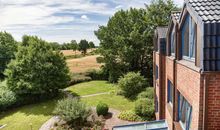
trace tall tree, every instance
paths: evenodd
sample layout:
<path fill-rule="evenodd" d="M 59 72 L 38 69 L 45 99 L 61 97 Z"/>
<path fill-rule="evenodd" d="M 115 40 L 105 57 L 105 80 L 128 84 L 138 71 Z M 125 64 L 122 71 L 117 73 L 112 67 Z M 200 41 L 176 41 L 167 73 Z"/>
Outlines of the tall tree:
<path fill-rule="evenodd" d="M 95 48 L 95 44 L 91 41 L 89 43 L 89 48 Z"/>
<path fill-rule="evenodd" d="M 114 82 L 118 80 L 121 75 L 130 71 L 140 71 L 142 75 L 148 78 L 148 79 L 152 84 L 152 70 L 153 60 L 152 56 L 153 48 L 153 33 L 156 26 L 160 25 L 164 25 L 168 24 L 168 18 L 171 12 L 175 7 L 171 0 L 155 0 L 145 9 L 131 9 L 126 11 L 122 10 L 115 13 L 114 16 L 109 19 L 107 26 L 100 26 L 98 30 L 95 33 L 97 37 L 100 41 L 100 53 L 104 58 L 105 66 L 109 71 L 109 81 Z M 161 7 L 159 11 L 158 12 L 158 7 Z"/>
<path fill-rule="evenodd" d="M 75 53 L 76 56 L 76 52 L 78 48 L 78 44 L 77 44 L 76 40 L 71 40 L 71 48 Z"/>
<path fill-rule="evenodd" d="M 14 58 L 15 53 L 17 49 L 17 43 L 12 36 L 12 35 L 6 32 L 0 32 L 0 79 L 4 78 L 4 74 L 3 73 L 7 65 L 11 60 L 12 59 Z"/>
<path fill-rule="evenodd" d="M 88 41 L 86 40 L 81 40 L 79 44 L 77 45 L 79 46 L 78 50 L 81 51 L 82 51 L 83 54 L 86 55 L 87 50 L 89 47 Z"/>
<path fill-rule="evenodd" d="M 58 51 L 53 51 L 52 46 L 45 41 L 33 36 L 24 36 L 21 45 L 18 46 L 18 51 L 15 56 L 15 60 L 13 60 L 9 63 L 8 67 L 5 72 L 6 76 L 8 77 L 7 81 L 7 85 L 10 90 L 14 92 L 19 96 L 25 97 L 27 95 L 35 97 L 41 95 L 52 95 L 57 93 L 59 89 L 66 87 L 70 78 L 69 77 L 69 71 L 67 66 L 65 60 L 64 56 Z"/>

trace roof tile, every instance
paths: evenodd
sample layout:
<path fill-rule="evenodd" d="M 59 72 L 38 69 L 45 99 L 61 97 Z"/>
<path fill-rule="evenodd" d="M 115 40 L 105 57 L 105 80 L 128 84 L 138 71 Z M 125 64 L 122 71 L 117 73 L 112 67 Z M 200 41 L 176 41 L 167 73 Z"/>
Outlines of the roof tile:
<path fill-rule="evenodd" d="M 220 21 L 220 0 L 186 0 L 187 4 L 188 2 L 190 6 L 191 4 L 191 7 L 195 10 L 205 23 L 219 23 Z"/>

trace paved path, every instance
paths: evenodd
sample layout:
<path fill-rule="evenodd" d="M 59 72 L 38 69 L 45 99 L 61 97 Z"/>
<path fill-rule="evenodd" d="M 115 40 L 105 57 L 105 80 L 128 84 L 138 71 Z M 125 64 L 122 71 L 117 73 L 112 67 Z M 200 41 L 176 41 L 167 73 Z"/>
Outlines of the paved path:
<path fill-rule="evenodd" d="M 57 116 L 53 116 L 53 117 L 43 124 L 39 130 L 51 130 L 51 128 L 55 125 L 53 124 L 59 121 L 59 119 Z"/>
<path fill-rule="evenodd" d="M 88 95 L 80 96 L 83 98 L 87 97 L 91 97 L 101 95 L 109 94 L 109 92 L 105 92 L 103 93 L 99 93 Z"/>
<path fill-rule="evenodd" d="M 138 123 L 140 122 L 135 122 L 125 121 L 118 118 L 118 116 L 120 113 L 121 112 L 115 109 L 110 108 L 109 111 L 111 114 L 112 112 L 112 117 L 111 118 L 106 120 L 104 128 L 107 129 L 112 130 L 112 128 L 113 126 L 124 125 Z"/>

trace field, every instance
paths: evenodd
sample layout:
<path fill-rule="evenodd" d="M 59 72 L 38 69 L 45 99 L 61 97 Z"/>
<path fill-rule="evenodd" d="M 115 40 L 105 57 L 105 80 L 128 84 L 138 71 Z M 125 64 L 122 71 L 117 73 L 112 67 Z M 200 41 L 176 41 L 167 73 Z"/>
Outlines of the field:
<path fill-rule="evenodd" d="M 77 50 L 76 52 L 72 50 L 61 50 L 61 51 L 65 57 L 66 56 L 79 55 L 81 54 L 81 52 Z M 92 51 L 96 49 L 88 49 L 87 52 L 88 53 L 92 52 Z"/>
<path fill-rule="evenodd" d="M 100 68 L 102 64 L 97 63 L 96 58 L 100 55 L 93 55 L 91 56 L 87 56 L 82 58 L 70 59 L 66 60 L 67 64 L 70 69 L 71 72 L 76 73 L 82 73 L 92 69 L 98 69 Z"/>

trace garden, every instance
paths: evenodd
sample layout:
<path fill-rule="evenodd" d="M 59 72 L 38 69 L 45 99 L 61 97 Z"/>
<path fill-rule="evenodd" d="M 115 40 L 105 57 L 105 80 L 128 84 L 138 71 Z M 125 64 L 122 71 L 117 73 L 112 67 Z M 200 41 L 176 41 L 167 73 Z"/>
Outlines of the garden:
<path fill-rule="evenodd" d="M 155 119 L 154 114 L 154 91 L 152 87 L 153 68 L 152 55 L 154 27 L 167 24 L 169 14 L 175 7 L 172 2 L 155 1 L 144 9 L 130 9 L 117 11 L 109 20 L 107 26 L 101 26 L 94 33 L 101 42 L 95 53 L 88 56 L 86 55 L 88 47 L 93 45 L 89 45 L 88 41 L 82 40 L 78 43 L 72 39 L 71 44 L 60 45 L 57 43 L 50 43 L 36 36 L 30 36 L 24 35 L 21 42 L 15 41 L 11 34 L 4 32 L 0 32 L 0 111 L 0 129 L 7 130 L 33 130 L 38 129 L 54 117 L 57 119 L 49 129 L 69 130 L 92 129 L 102 129 L 104 128 L 111 129 L 111 125 L 121 125 L 119 124 L 113 124 L 106 126 L 109 122 L 115 122 L 111 119 L 115 119 L 121 123 L 128 124 L 134 122 L 150 121 Z M 71 49 L 75 55 L 77 50 L 81 52 L 80 57 L 65 57 L 61 50 L 67 48 Z M 162 14 L 154 13 L 158 11 L 158 6 L 160 7 Z M 160 18 L 159 20 L 153 18 Z"/>

